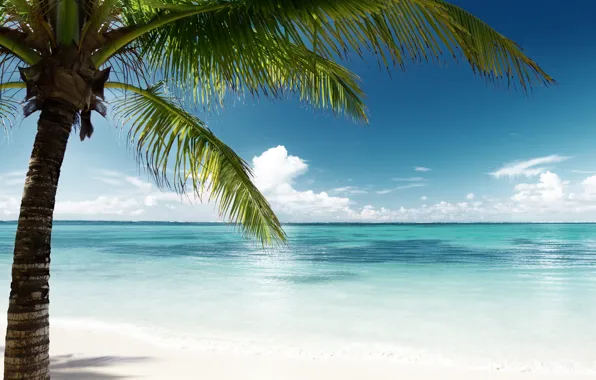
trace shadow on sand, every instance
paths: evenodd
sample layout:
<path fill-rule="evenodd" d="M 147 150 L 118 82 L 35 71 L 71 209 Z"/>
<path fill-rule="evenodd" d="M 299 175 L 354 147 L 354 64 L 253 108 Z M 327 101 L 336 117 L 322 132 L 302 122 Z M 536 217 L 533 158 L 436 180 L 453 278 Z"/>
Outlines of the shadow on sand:
<path fill-rule="evenodd" d="M 126 363 L 131 363 L 147 361 L 151 358 L 144 357 L 131 357 L 113 356 L 91 357 L 75 357 L 72 355 L 65 355 L 52 357 L 50 366 L 51 372 L 51 378 L 54 380 L 72 380 L 76 379 L 83 380 L 96 380 L 119 379 L 127 378 L 128 376 L 113 375 L 101 372 L 101 368 Z"/>
<path fill-rule="evenodd" d="M 52 356 L 50 367 L 52 380 L 109 380 L 130 378 L 131 376 L 114 375 L 101 371 L 102 368 L 120 364 L 141 362 L 151 360 L 147 357 L 134 357 L 112 356 L 90 357 L 76 357 L 73 355 Z M 0 346 L 0 354 L 3 359 L 4 347 Z"/>

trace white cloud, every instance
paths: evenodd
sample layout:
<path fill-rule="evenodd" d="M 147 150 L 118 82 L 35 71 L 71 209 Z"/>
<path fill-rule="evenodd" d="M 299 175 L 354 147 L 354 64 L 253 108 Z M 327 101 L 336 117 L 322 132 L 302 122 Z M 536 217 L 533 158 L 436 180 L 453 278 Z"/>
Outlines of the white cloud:
<path fill-rule="evenodd" d="M 419 177 L 411 177 L 407 178 L 394 178 L 391 180 L 398 182 L 420 182 L 425 181 L 425 178 Z"/>
<path fill-rule="evenodd" d="M 125 179 L 125 181 L 133 185 L 139 189 L 141 191 L 149 191 L 154 187 L 151 183 L 144 181 L 138 178 L 138 177 L 127 176 L 123 179 Z"/>
<path fill-rule="evenodd" d="M 114 177 L 118 177 L 118 178 L 122 177 L 122 173 L 116 171 L 103 169 L 101 170 L 99 170 L 98 173 L 103 176 Z"/>
<path fill-rule="evenodd" d="M 424 187 L 427 185 L 423 183 L 413 183 L 411 184 L 396 187 L 395 189 L 398 190 L 408 189 L 411 188 Z"/>
<path fill-rule="evenodd" d="M 353 186 L 346 186 L 333 189 L 329 192 L 319 192 L 297 189 L 295 183 L 298 177 L 308 172 L 309 167 L 305 160 L 299 157 L 291 155 L 283 145 L 268 150 L 253 158 L 252 163 L 256 185 L 264 194 L 282 221 L 344 221 L 369 219 L 382 214 L 384 219 L 393 212 L 386 208 L 376 209 L 371 205 L 359 208 L 348 196 L 357 194 L 363 194 L 366 190 Z M 407 184 L 390 189 L 382 189 L 375 192 L 378 194 L 387 194 L 393 191 L 425 186 L 425 179 L 421 177 L 413 177 L 409 178 L 396 178 L 397 182 L 407 182 Z M 335 196 L 330 194 L 340 194 L 343 196 Z"/>
<path fill-rule="evenodd" d="M 3 181 L 3 185 L 8 186 L 15 186 L 19 185 L 20 186 L 24 186 L 25 177 L 21 178 L 15 178 L 7 179 Z"/>
<path fill-rule="evenodd" d="M 540 175 L 540 181 L 535 184 L 522 183 L 515 186 L 516 194 L 511 198 L 518 202 L 530 202 L 553 203 L 561 200 L 564 196 L 564 188 L 568 183 L 562 181 L 558 175 L 549 171 Z"/>
<path fill-rule="evenodd" d="M 173 192 L 151 192 L 150 194 L 146 195 L 143 202 L 145 206 L 152 207 L 157 205 L 160 201 L 173 202 L 177 202 L 179 203 L 185 200 L 185 197 Z"/>
<path fill-rule="evenodd" d="M 253 170 L 255 177 L 255 183 L 271 204 L 274 210 L 282 214 L 286 220 L 309 220 L 318 218 L 331 217 L 335 214 L 347 211 L 351 202 L 349 198 L 332 196 L 325 192 L 317 193 L 311 190 L 303 191 L 296 190 L 293 186 L 295 178 L 307 172 L 309 167 L 304 160 L 296 156 L 290 156 L 284 146 L 277 146 L 266 151 L 252 159 Z M 338 190 L 354 190 L 354 188 L 339 188 Z"/>
<path fill-rule="evenodd" d="M 277 146 L 266 151 L 259 156 L 253 158 L 252 162 L 255 178 L 255 183 L 262 192 L 273 191 L 280 186 L 289 185 L 293 183 L 294 178 L 303 174 L 308 170 L 308 166 L 304 160 L 296 156 L 290 156 L 284 146 Z"/>
<path fill-rule="evenodd" d="M 420 167 L 415 167 L 414 170 L 418 172 L 426 172 L 431 171 L 431 169 L 426 167 L 424 167 L 418 166 Z"/>
<path fill-rule="evenodd" d="M 144 205 L 148 207 L 152 207 L 157 205 L 157 200 L 155 196 L 151 195 L 147 195 L 144 200 Z"/>
<path fill-rule="evenodd" d="M 584 187 L 585 193 L 592 194 L 596 194 L 596 176 L 591 176 L 582 181 L 582 186 Z"/>
<path fill-rule="evenodd" d="M 429 200 L 428 199 L 428 197 L 427 196 L 423 196 L 419 199 L 423 201 Z"/>
<path fill-rule="evenodd" d="M 152 184 L 140 178 L 113 171 L 102 170 L 88 178 L 94 178 L 110 186 L 106 189 L 102 189 L 101 193 L 108 194 L 81 200 L 68 199 L 59 190 L 55 212 L 56 219 L 112 220 L 202 221 L 218 221 L 219 218 L 213 204 L 201 204 L 197 198 L 192 195 L 180 195 L 170 191 L 160 191 Z M 186 207 L 176 208 L 176 205 L 182 205 Z M 82 192 L 77 191 L 75 197 Z M 0 211 L 4 207 L 0 203 Z M 92 186 L 97 187 L 97 182 Z M 117 188 L 113 189 L 117 183 Z"/>
<path fill-rule="evenodd" d="M 473 200 L 475 198 L 475 194 L 471 193 L 470 193 L 466 195 L 466 199 L 471 200 Z"/>
<path fill-rule="evenodd" d="M 26 175 L 26 171 L 12 171 L 10 172 L 4 173 L 0 175 L 0 187 L 11 187 L 16 186 L 23 187 Z"/>
<path fill-rule="evenodd" d="M 27 172 L 26 170 L 18 170 L 16 171 L 12 171 L 4 173 L 0 175 L 0 178 L 7 178 L 22 177 L 24 178 L 26 176 Z"/>
<path fill-rule="evenodd" d="M 99 177 L 91 177 L 94 179 L 102 182 L 109 185 L 114 186 L 120 186 L 122 185 L 122 181 L 118 179 L 111 177 L 101 177 L 97 176 Z"/>
<path fill-rule="evenodd" d="M 314 217 L 329 217 L 335 213 L 347 210 L 351 202 L 349 198 L 329 196 L 326 192 L 316 193 L 310 190 L 306 191 L 298 191 L 288 186 L 283 186 L 274 193 L 265 194 L 275 210 L 284 214 L 286 218 L 302 220 Z"/>
<path fill-rule="evenodd" d="M 9 171 L 11 172 L 0 173 L 0 220 L 5 219 L 15 219 L 20 209 L 20 201 L 26 175 L 26 171 Z"/>
<path fill-rule="evenodd" d="M 352 186 L 344 186 L 346 187 L 341 187 L 332 189 L 331 192 L 337 193 L 350 194 L 354 195 L 363 194 L 368 194 L 368 191 Z"/>
<path fill-rule="evenodd" d="M 588 177 L 581 182 L 581 189 L 582 191 L 577 194 L 573 193 L 569 194 L 569 199 L 574 200 L 578 202 L 587 202 L 596 201 L 596 175 Z"/>
<path fill-rule="evenodd" d="M 398 186 L 394 188 L 390 189 L 385 189 L 377 191 L 376 190 L 376 194 L 382 195 L 390 193 L 397 190 L 403 190 L 413 188 L 421 187 L 425 187 L 427 185 L 424 183 L 412 183 L 406 185 Z"/>
<path fill-rule="evenodd" d="M 434 205 L 428 206 L 425 205 L 418 208 L 409 208 L 401 207 L 395 211 L 384 207 L 376 208 L 370 205 L 365 206 L 362 210 L 352 212 L 350 216 L 353 220 L 368 222 L 443 222 L 473 220 L 482 220 L 479 216 L 482 212 L 481 206 L 477 204 L 472 204 L 464 202 L 456 204 L 442 201 Z"/>
<path fill-rule="evenodd" d="M 0 195 L 0 209 L 5 217 L 11 217 L 13 220 L 19 210 L 20 206 L 20 198 L 16 196 L 12 196 Z"/>
<path fill-rule="evenodd" d="M 64 215 L 108 215 L 113 214 L 120 215 L 133 208 L 137 208 L 139 205 L 139 201 L 134 198 L 125 198 L 105 196 L 100 196 L 95 199 L 83 201 L 57 201 L 55 208 L 55 213 L 57 216 Z"/>
<path fill-rule="evenodd" d="M 536 158 L 530 160 L 512 163 L 506 165 L 500 169 L 489 174 L 497 178 L 504 177 L 508 177 L 512 178 L 522 176 L 530 177 L 538 175 L 546 171 L 548 169 L 545 165 L 557 163 L 570 159 L 570 157 L 554 155 L 544 157 Z"/>

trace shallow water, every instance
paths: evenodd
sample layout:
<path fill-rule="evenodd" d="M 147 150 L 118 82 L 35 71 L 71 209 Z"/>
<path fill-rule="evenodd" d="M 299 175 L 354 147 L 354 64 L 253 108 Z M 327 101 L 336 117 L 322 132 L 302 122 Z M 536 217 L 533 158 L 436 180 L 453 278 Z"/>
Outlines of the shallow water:
<path fill-rule="evenodd" d="M 263 250 L 238 236 L 229 226 L 197 224 L 59 222 L 54 225 L 51 290 L 51 323 L 72 328 L 111 329 L 168 345 L 307 356 L 349 355 L 410 361 L 437 361 L 458 366 L 582 372 L 596 370 L 596 224 L 411 225 L 286 225 L 290 247 Z M 4 289 L 0 304 L 6 307 L 15 224 L 0 222 L 0 289 Z"/>

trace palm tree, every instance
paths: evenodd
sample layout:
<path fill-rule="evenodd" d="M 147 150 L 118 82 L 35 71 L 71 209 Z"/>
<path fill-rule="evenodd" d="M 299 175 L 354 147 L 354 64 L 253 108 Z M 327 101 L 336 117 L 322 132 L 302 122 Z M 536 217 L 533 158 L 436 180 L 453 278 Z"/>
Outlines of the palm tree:
<path fill-rule="evenodd" d="M 195 114 L 197 109 L 209 110 L 222 104 L 226 93 L 277 98 L 294 96 L 316 107 L 322 107 L 363 122 L 368 121 L 358 77 L 336 62 L 355 55 L 364 59 L 373 57 L 384 67 L 398 66 L 404 68 L 407 61 L 443 61 L 443 53 L 469 62 L 475 72 L 493 83 L 506 82 L 526 90 L 537 84 L 550 84 L 554 81 L 513 42 L 464 10 L 440 0 L 17 0 L 0 0 L 0 47 L 2 75 L 0 112 L 4 120 L 11 119 L 21 104 L 14 99 L 20 89 L 25 89 L 24 116 L 41 111 L 23 193 L 15 244 L 5 350 L 4 379 L 49 379 L 49 286 L 51 233 L 56 191 L 67 142 L 73 129 L 78 128 L 81 141 L 93 135 L 92 110 L 105 117 L 109 105 L 114 114 L 130 127 L 129 137 L 140 161 L 161 187 L 169 187 L 181 193 L 208 194 L 209 199 L 217 202 L 221 214 L 264 243 L 286 240 L 283 230 L 268 203 L 252 183 L 250 166 L 215 136 Z M 107 103 L 103 90 L 112 88 L 113 96 Z"/>

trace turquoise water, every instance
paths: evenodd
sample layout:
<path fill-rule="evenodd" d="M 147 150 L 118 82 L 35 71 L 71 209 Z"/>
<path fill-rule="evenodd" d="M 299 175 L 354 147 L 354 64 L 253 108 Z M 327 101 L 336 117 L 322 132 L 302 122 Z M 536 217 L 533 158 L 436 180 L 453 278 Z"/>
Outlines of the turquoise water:
<path fill-rule="evenodd" d="M 230 227 L 222 225 L 61 222 L 55 225 L 53 240 L 51 294 L 51 318 L 54 326 L 111 330 L 170 346 L 271 354 L 311 356 L 352 356 L 406 361 L 437 362 L 460 366 L 527 370 L 596 372 L 596 225 L 529 224 L 515 225 L 287 225 L 291 246 L 263 251 L 237 235 Z M 15 224 L 0 224 L 0 303 L 5 311 Z"/>

